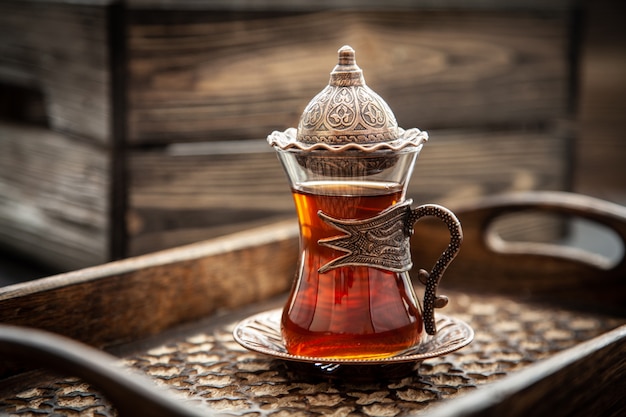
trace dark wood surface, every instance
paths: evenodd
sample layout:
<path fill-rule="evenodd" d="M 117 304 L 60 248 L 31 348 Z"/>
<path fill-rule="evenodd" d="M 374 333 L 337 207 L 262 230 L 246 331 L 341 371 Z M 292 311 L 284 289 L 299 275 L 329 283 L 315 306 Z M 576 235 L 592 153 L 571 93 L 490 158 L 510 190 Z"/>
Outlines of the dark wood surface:
<path fill-rule="evenodd" d="M 337 10 L 348 9 L 371 10 L 381 10 L 381 2 L 374 0 L 343 0 L 311 2 L 306 0 L 277 0 L 252 2 L 239 0 L 128 0 L 127 2 L 130 8 L 137 9 L 195 10 L 242 11 L 278 11 L 289 9 L 304 11 Z M 389 0 L 384 3 L 384 9 L 404 11 L 417 9 L 474 10 L 497 9 L 514 10 L 531 10 L 540 11 L 567 10 L 575 3 L 571 0 L 556 0 L 549 2 L 538 0 L 519 0 L 509 1 L 504 4 L 497 0 L 484 0 L 478 3 L 464 0 L 447 0 L 443 1 L 429 0 Z M 82 0 L 86 2 L 91 2 L 91 0 Z"/>
<path fill-rule="evenodd" d="M 0 93 L 3 97 L 0 112 L 0 182 L 2 189 L 0 201 L 0 244 L 3 249 L 60 271 L 66 271 L 110 261 L 118 250 L 111 245 L 122 227 L 116 208 L 120 207 L 120 199 L 114 188 L 123 187 L 123 182 L 118 182 L 119 162 L 114 131 L 113 90 L 117 82 L 112 75 L 111 6 L 105 1 L 75 3 L 7 1 L 0 4 Z"/>
<path fill-rule="evenodd" d="M 97 144 L 81 141 L 52 131 L 45 128 L 0 122 L 0 240 L 3 246 L 29 254 L 33 261 L 61 270 L 74 269 L 106 262 L 110 259 L 108 250 L 110 225 L 108 200 L 110 159 Z"/>
<path fill-rule="evenodd" d="M 58 333 L 97 347 L 108 347 L 162 332 L 168 328 L 208 316 L 223 308 L 234 308 L 259 301 L 283 292 L 289 288 L 297 254 L 297 226 L 289 222 L 180 248 L 85 269 L 0 289 L 0 315 L 3 323 L 38 328 Z"/>
<path fill-rule="evenodd" d="M 306 103 L 326 85 L 340 45 L 352 43 L 369 85 L 390 103 L 401 126 L 437 130 L 430 152 L 423 154 L 421 178 L 414 180 L 416 200 L 454 196 L 462 198 L 489 191 L 545 188 L 562 189 L 568 186 L 568 143 L 572 138 L 552 128 L 569 115 L 571 72 L 568 11 L 562 7 L 540 7 L 541 13 L 530 12 L 533 3 L 489 12 L 482 8 L 431 9 L 427 3 L 411 5 L 409 11 L 349 10 L 343 4 L 304 10 L 297 5 L 280 11 L 266 2 L 264 11 L 204 4 L 208 8 L 193 10 L 164 3 L 151 9 L 147 3 L 111 4 L 107 2 L 8 2 L 0 4 L 0 91 L 34 96 L 38 110 L 36 130 L 27 117 L 7 121 L 12 128 L 0 133 L 10 137 L 3 145 L 12 162 L 0 168 L 0 180 L 8 186 L 1 222 L 8 225 L 0 235 L 0 245 L 65 271 L 216 236 L 293 215 L 288 190 L 277 161 L 268 153 L 176 155 L 171 146 L 190 142 L 261 141 L 273 130 L 295 126 Z M 481 176 L 476 169 L 492 158 L 495 171 Z M 60 171 L 72 160 L 76 165 L 69 179 Z M 48 152 L 50 164 L 37 165 L 41 159 L 35 149 Z M 3 100 L 0 107 L 7 109 L 21 102 L 17 100 Z M 46 179 L 24 193 L 23 188 L 39 177 Z M 514 170 L 500 175 L 507 163 L 514 162 Z M 562 155 L 555 164 L 547 160 L 555 155 Z M 452 178 L 459 174 L 473 184 Z M 87 206 L 94 212 L 87 213 L 76 208 Z M 438 156 L 436 148 L 449 153 Z"/>
<path fill-rule="evenodd" d="M 45 96 L 47 121 L 51 129 L 94 143 L 106 144 L 111 141 L 111 81 L 109 70 L 108 8 L 55 2 L 3 1 L 0 6 L 0 83 L 30 87 L 39 91 Z"/>
<path fill-rule="evenodd" d="M 622 394 L 624 369 L 625 364 L 623 353 L 626 348 L 626 325 L 614 331 L 555 356 L 511 376 L 501 383 L 494 384 L 476 392 L 473 396 L 458 399 L 433 410 L 428 414 L 433 417 L 456 416 L 472 417 L 507 416 L 577 416 L 620 417 L 626 409 L 626 402 Z"/>
<path fill-rule="evenodd" d="M 568 14 L 555 12 L 545 14 L 417 11 L 400 13 L 339 11 L 324 13 L 243 13 L 233 20 L 227 12 L 141 11 L 130 12 L 128 53 L 129 65 L 129 144 L 262 138 L 273 130 L 296 126 L 304 105 L 328 83 L 328 74 L 336 63 L 336 50 L 345 43 L 352 46 L 369 86 L 386 100 L 403 128 L 418 127 L 426 130 L 446 127 L 458 128 L 496 124 L 514 125 L 539 124 L 566 117 L 570 91 Z"/>
<path fill-rule="evenodd" d="M 585 25 L 586 29 L 581 46 L 579 116 L 580 128 L 576 144 L 574 178 L 574 186 L 576 191 L 626 205 L 626 170 L 623 163 L 626 159 L 626 79 L 626 28 L 621 17 L 626 11 L 626 4 L 618 0 L 588 1 Z"/>
<path fill-rule="evenodd" d="M 420 368 L 420 374 L 389 381 L 380 378 L 374 382 L 313 380 L 309 375 L 285 371 L 281 363 L 236 347 L 228 335 L 235 316 L 245 317 L 246 310 L 162 335 L 123 355 L 123 363 L 110 356 L 59 336 L 26 329 L 0 326 L 0 350 L 6 358 L 35 362 L 63 373 L 55 376 L 35 372 L 12 377 L 13 387 L 0 387 L 0 410 L 45 413 L 49 411 L 87 415 L 96 410 L 103 416 L 134 416 L 148 409 L 155 416 L 192 416 L 239 412 L 258 406 L 272 411 L 305 415 L 326 415 L 333 411 L 383 415 L 423 415 L 424 411 L 435 417 L 508 415 L 620 416 L 626 406 L 622 395 L 623 355 L 626 339 L 626 326 L 606 330 L 599 336 L 585 339 L 581 334 L 594 332 L 587 327 L 598 320 L 590 317 L 577 317 L 570 312 L 553 308 L 547 311 L 562 319 L 567 317 L 572 321 L 570 326 L 548 317 L 537 320 L 537 306 L 470 295 L 474 302 L 482 304 L 473 310 L 496 309 L 500 320 L 521 307 L 519 329 L 525 328 L 524 338 L 507 343 L 490 327 L 476 327 L 484 336 L 459 352 L 427 361 Z M 520 337 L 511 324 L 491 318 L 493 326 Z M 537 351 L 543 337 L 550 339 L 554 347 Z M 170 385 L 176 386 L 177 397 L 164 389 Z M 479 313 L 474 316 L 478 323 L 487 318 Z M 497 351 L 489 350 L 499 344 L 506 344 Z M 569 348 L 557 347 L 565 341 Z M 190 396 L 196 401 L 190 404 L 186 401 Z"/>

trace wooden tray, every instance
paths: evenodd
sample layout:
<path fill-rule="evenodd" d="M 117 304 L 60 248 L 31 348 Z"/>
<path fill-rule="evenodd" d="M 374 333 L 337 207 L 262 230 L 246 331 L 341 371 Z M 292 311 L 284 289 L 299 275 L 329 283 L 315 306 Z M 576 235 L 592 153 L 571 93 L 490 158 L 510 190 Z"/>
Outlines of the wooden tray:
<path fill-rule="evenodd" d="M 585 254 L 533 244 L 502 244 L 489 231 L 490 224 L 501 214 L 529 208 L 585 217 L 609 227 L 626 242 L 626 208 L 578 195 L 559 193 L 534 193 L 497 197 L 454 209 L 464 226 L 465 240 L 460 256 L 445 277 L 443 291 L 452 301 L 442 312 L 470 323 L 476 334 L 472 344 L 454 353 L 426 361 L 402 378 L 372 380 L 314 378 L 283 362 L 245 350 L 233 341 L 232 331 L 237 322 L 253 313 L 281 306 L 293 275 L 298 252 L 297 225 L 290 221 L 222 238 L 0 289 L 0 368 L 0 414 L 27 415 L 135 416 L 140 415 L 186 416 L 231 413 L 238 415 L 335 415 L 339 416 L 462 415 L 619 415 L 626 410 L 623 388 L 626 344 L 626 262 L 623 257 L 611 266 Z M 417 224 L 413 241 L 415 267 L 427 266 L 434 258 L 429 249 L 446 235 L 433 224 Z M 48 373 L 40 367 L 55 369 L 56 373 Z"/>

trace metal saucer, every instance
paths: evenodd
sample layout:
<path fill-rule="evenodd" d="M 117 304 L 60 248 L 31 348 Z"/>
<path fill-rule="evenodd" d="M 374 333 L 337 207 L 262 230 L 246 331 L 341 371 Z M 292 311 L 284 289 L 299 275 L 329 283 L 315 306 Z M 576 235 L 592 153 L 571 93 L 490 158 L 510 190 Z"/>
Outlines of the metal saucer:
<path fill-rule="evenodd" d="M 294 355 L 288 353 L 282 340 L 280 325 L 282 309 L 278 308 L 259 313 L 251 316 L 238 323 L 233 332 L 234 339 L 246 349 L 278 359 L 284 360 L 288 367 L 297 372 L 325 378 L 344 378 L 354 380 L 358 380 L 378 378 L 401 378 L 414 372 L 418 368 L 422 361 L 451 353 L 467 345 L 473 340 L 474 330 L 464 321 L 443 315 L 438 315 L 436 322 L 438 332 L 433 336 L 428 336 L 420 343 L 390 357 L 367 359 L 334 359 Z"/>

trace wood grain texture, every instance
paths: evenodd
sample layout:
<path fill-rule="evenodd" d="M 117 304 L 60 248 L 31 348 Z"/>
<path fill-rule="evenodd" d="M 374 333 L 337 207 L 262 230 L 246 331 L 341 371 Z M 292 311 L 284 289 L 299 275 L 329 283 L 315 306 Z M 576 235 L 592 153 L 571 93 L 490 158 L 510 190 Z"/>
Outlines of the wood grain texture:
<path fill-rule="evenodd" d="M 614 0 L 601 0 L 589 3 L 587 7 L 585 35 L 582 42 L 582 53 L 579 110 L 579 123 L 580 129 L 576 152 L 577 160 L 575 175 L 576 191 L 626 205 L 626 171 L 623 166 L 626 159 L 626 142 L 624 133 L 626 129 L 626 77 L 626 28 L 621 17 L 626 13 L 626 3 Z"/>
<path fill-rule="evenodd" d="M 163 247 L 170 247 L 206 238 L 232 230 L 242 230 L 257 222 L 287 217 L 295 219 L 295 210 L 286 176 L 272 149 L 263 140 L 216 143 L 174 145 L 165 150 L 132 152 L 129 159 L 130 176 L 128 229 L 130 254 L 141 254 Z M 430 203 L 449 204 L 499 192 L 544 189 L 560 190 L 567 186 L 566 176 L 568 161 L 563 157 L 569 144 L 568 139 L 539 132 L 518 133 L 506 131 L 486 133 L 478 131 L 433 131 L 417 162 L 407 195 L 415 204 Z"/>
<path fill-rule="evenodd" d="M 386 0 L 383 8 L 378 0 L 322 0 L 314 2 L 303 0 L 258 0 L 253 2 L 242 0 L 127 0 L 128 7 L 136 9 L 196 10 L 239 11 L 280 11 L 289 10 L 310 11 L 356 9 L 363 10 L 380 10 L 381 8 L 401 11 L 427 9 L 464 10 L 527 10 L 539 11 L 566 10 L 572 7 L 572 0 L 556 0 L 548 2 L 537 0 L 517 0 L 504 3 L 497 0 L 483 0 L 479 2 L 470 2 L 463 0 Z"/>
<path fill-rule="evenodd" d="M 416 169 L 409 194 L 417 202 L 445 202 L 507 190 L 568 188 L 567 141 L 549 131 L 550 122 L 568 115 L 570 73 L 567 7 L 540 7 L 541 13 L 529 12 L 535 2 L 506 6 L 506 11 L 486 12 L 484 8 L 361 12 L 350 10 L 278 10 L 280 2 L 254 13 L 238 3 L 227 9 L 216 3 L 211 10 L 167 10 L 167 2 L 152 10 L 150 2 L 135 2 L 115 10 L 126 27 L 114 27 L 110 1 L 89 2 L 1 2 L 0 7 L 0 84 L 24 86 L 43 95 L 48 127 L 68 137 L 71 150 L 75 140 L 101 145 L 100 156 L 85 154 L 81 165 L 90 166 L 96 159 L 111 190 L 100 184 L 97 208 L 92 215 L 68 209 L 46 224 L 34 224 L 7 208 L 4 242 L 66 270 L 96 264 L 117 256 L 135 255 L 196 241 L 295 215 L 285 177 L 271 152 L 176 154 L 169 145 L 199 142 L 260 140 L 273 130 L 294 126 L 308 100 L 326 85 L 340 45 L 351 43 L 370 86 L 390 103 L 402 127 L 464 129 L 458 136 L 427 148 Z M 9 164 L 3 172 L 12 194 L 5 195 L 6 207 L 43 207 L 42 200 L 60 198 L 60 207 L 85 206 L 73 182 L 34 187 L 23 195 L 17 189 L 39 174 L 32 164 L 15 169 Z M 127 37 L 118 34 L 116 46 L 129 49 L 127 54 L 111 51 L 115 29 L 127 29 Z M 114 89 L 127 86 L 127 103 Z M 125 68 L 112 73 L 112 59 Z M 12 149 L 31 146 L 10 142 Z M 68 262 L 59 256 L 68 247 Z M 56 196 L 48 197 L 50 189 L 59 190 Z M 94 234 L 91 240 L 78 229 Z M 111 98 L 118 98 L 114 113 Z M 102 211 L 112 210 L 107 221 Z M 23 170 L 25 178 L 13 177 Z M 59 137 L 50 146 L 60 146 Z"/>
<path fill-rule="evenodd" d="M 48 124 L 53 130 L 69 134 L 91 142 L 106 143 L 111 140 L 111 119 L 109 59 L 106 7 L 45 2 L 4 1 L 0 3 L 0 83 L 22 85 L 37 89 L 45 96 Z"/>
<path fill-rule="evenodd" d="M 568 100 L 569 65 L 567 59 L 568 39 L 566 15 L 558 12 L 540 14 L 518 13 L 443 12 L 429 11 L 395 13 L 389 12 L 366 13 L 339 11 L 328 13 L 238 13 L 234 19 L 229 13 L 195 11 L 191 12 L 131 10 L 129 16 L 129 144 L 262 138 L 273 130 L 295 126 L 306 103 L 328 83 L 328 75 L 336 63 L 336 50 L 345 43 L 353 46 L 367 83 L 388 102 L 402 127 L 434 128 L 502 124 L 520 125 L 541 123 L 565 116 Z"/>
<path fill-rule="evenodd" d="M 241 307 L 286 291 L 291 283 L 297 257 L 297 227 L 291 222 L 197 244 L 63 274 L 23 284 L 0 288 L 0 315 L 3 323 L 37 328 L 54 332 L 102 348 L 157 334 L 169 328 L 213 314 L 220 309 Z"/>
<path fill-rule="evenodd" d="M 578 416 L 619 417 L 626 411 L 626 401 L 623 395 L 623 378 L 626 367 L 624 352 L 626 348 L 626 326 L 622 326 L 614 330 L 536 364 L 498 383 L 483 388 L 471 394 L 429 411 L 429 416 L 438 417 L 472 417 L 509 416 L 513 417 L 533 415 L 542 416 Z"/>
<path fill-rule="evenodd" d="M 41 128 L 0 123 L 0 245 L 19 251 L 60 270 L 69 270 L 106 262 L 108 258 L 109 220 L 108 216 L 109 156 L 100 146 L 71 139 L 63 135 Z"/>
<path fill-rule="evenodd" d="M 616 261 L 610 261 L 597 254 L 555 242 L 547 243 L 528 241 L 505 241 L 490 228 L 495 220 L 505 215 L 529 211 L 557 214 L 563 218 L 572 217 L 582 219 L 605 226 L 615 233 L 622 248 L 626 248 L 626 207 L 580 194 L 557 192 L 530 192 L 499 195 L 451 207 L 463 225 L 464 240 L 461 251 L 446 273 L 442 284 L 480 293 L 508 294 L 556 303 L 566 303 L 573 307 L 626 315 L 626 258 L 623 253 Z M 436 222 L 425 221 L 415 226 L 415 233 L 412 238 L 412 254 L 415 268 L 429 268 L 446 246 L 449 239 L 446 229 Z"/>

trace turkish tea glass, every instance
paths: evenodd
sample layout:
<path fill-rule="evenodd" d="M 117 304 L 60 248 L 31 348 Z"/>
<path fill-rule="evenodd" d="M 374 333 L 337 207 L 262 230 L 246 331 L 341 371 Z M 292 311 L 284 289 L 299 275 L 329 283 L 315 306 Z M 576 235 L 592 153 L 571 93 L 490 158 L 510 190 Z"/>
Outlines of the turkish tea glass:
<path fill-rule="evenodd" d="M 424 315 L 408 273 L 411 266 L 409 240 L 413 223 L 424 215 L 434 215 L 450 222 L 451 234 L 456 234 L 460 245 L 460 226 L 454 215 L 439 206 L 427 205 L 414 210 L 410 208 L 411 201 L 405 199 L 407 185 L 421 146 L 397 150 L 383 149 L 365 152 L 359 149 L 345 149 L 339 152 L 326 149 L 304 151 L 300 149 L 277 149 L 280 160 L 288 176 L 296 208 L 300 231 L 300 256 L 293 286 L 282 315 L 281 330 L 286 348 L 290 354 L 311 357 L 329 358 L 372 359 L 392 356 L 419 343 L 424 336 Z M 435 282 L 430 289 L 430 297 L 436 302 L 434 292 L 443 271 L 458 249 L 454 244 L 439 261 L 439 270 L 433 269 Z M 434 319 L 429 317 L 427 329 L 434 333 Z"/>

